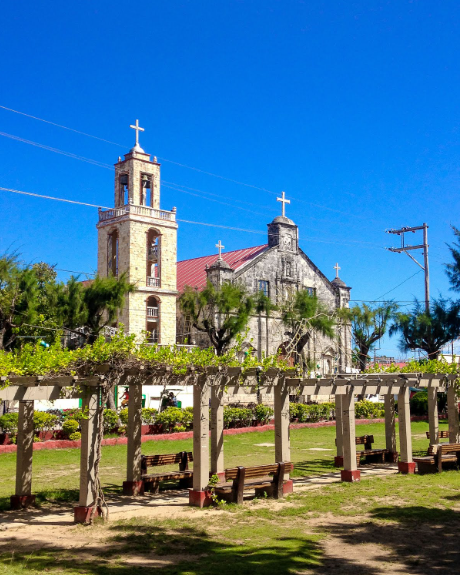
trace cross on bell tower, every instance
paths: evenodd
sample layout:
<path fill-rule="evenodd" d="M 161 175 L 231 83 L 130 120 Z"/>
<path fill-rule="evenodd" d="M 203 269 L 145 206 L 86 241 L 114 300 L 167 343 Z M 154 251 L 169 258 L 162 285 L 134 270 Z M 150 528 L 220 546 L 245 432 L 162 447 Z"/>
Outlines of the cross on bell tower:
<path fill-rule="evenodd" d="M 144 132 L 145 130 L 139 126 L 139 122 L 137 118 L 136 121 L 135 125 L 130 125 L 130 128 L 134 129 L 136 133 L 136 141 L 135 146 L 132 150 L 139 151 L 143 151 L 139 144 L 139 131 L 140 131 Z"/>
<path fill-rule="evenodd" d="M 290 200 L 285 199 L 285 193 L 283 190 L 282 195 L 282 197 L 281 198 L 277 198 L 277 201 L 282 203 L 282 216 L 285 217 L 285 204 L 290 204 Z"/>
<path fill-rule="evenodd" d="M 339 271 L 341 268 L 338 264 L 337 262 L 335 266 L 332 267 L 336 270 L 336 278 L 339 278 Z"/>

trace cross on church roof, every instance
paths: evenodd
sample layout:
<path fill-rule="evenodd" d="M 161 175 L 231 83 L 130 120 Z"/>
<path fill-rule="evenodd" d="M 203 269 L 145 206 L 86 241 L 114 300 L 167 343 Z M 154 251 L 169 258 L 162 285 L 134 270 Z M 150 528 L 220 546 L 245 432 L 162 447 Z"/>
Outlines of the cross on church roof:
<path fill-rule="evenodd" d="M 282 195 L 282 197 L 281 198 L 277 198 L 277 202 L 278 201 L 282 203 L 282 216 L 285 217 L 285 204 L 290 204 L 290 200 L 285 199 L 285 193 L 283 190 Z"/>
<path fill-rule="evenodd" d="M 130 128 L 134 129 L 136 132 L 136 147 L 140 147 L 139 144 L 139 131 L 140 131 L 144 132 L 145 130 L 139 126 L 139 123 L 137 118 L 136 121 L 135 125 L 130 125 Z"/>
<path fill-rule="evenodd" d="M 222 259 L 221 254 L 221 250 L 225 248 L 226 247 L 221 244 L 221 240 L 219 240 L 218 244 L 215 245 L 215 247 L 217 247 L 219 251 L 219 259 Z"/>
<path fill-rule="evenodd" d="M 340 271 L 341 267 L 340 268 L 337 262 L 336 265 L 335 264 L 334 268 L 336 271 L 336 278 L 339 278 L 339 269 Z"/>

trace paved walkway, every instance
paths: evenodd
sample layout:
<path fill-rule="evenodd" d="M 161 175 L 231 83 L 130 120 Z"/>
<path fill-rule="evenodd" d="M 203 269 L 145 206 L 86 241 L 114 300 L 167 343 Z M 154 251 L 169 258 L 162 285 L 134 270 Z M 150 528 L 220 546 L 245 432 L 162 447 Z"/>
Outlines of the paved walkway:
<path fill-rule="evenodd" d="M 149 494 L 143 497 L 111 496 L 108 501 L 111 520 L 119 520 L 126 517 L 153 516 L 169 517 L 179 514 L 197 511 L 197 509 L 188 507 L 188 490 L 169 490 L 158 494 Z M 55 525 L 73 525 L 73 511 L 65 504 L 61 511 L 33 509 L 17 512 L 6 512 L 0 516 L 0 531 L 15 529 L 29 525 L 38 525 L 42 524 Z M 294 478 L 294 493 L 309 490 L 316 489 L 325 485 L 341 482 L 340 471 L 316 476 Z M 378 476 L 386 476 L 398 473 L 397 464 L 375 464 L 360 468 L 362 479 Z M 251 494 L 246 499 L 252 499 Z"/>

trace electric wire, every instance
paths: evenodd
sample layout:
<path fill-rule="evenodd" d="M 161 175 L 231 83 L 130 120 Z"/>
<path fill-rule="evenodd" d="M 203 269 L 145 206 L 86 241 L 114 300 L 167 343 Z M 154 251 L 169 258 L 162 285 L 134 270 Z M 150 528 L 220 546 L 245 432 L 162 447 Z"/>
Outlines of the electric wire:
<path fill-rule="evenodd" d="M 274 195 L 278 195 L 278 193 L 266 188 L 243 182 L 207 171 L 200 168 L 193 167 L 179 162 L 170 160 L 162 157 L 157 157 L 161 160 L 192 170 L 236 184 L 259 190 Z M 125 147 L 118 143 L 96 136 L 47 120 L 31 115 L 0 105 L 0 108 L 12 112 L 64 129 L 107 143 L 121 147 Z M 348 216 L 366 220 L 369 221 L 368 217 L 346 212 L 320 204 L 307 201 L 296 197 L 289 196 L 296 201 L 322 209 Z M 0 133 L 2 135 L 27 143 L 48 149 L 49 147 L 14 136 L 4 133 Z M 66 152 L 58 151 L 57 153 L 68 155 Z M 107 167 L 106 164 L 101 167 Z M 68 156 L 73 158 L 73 155 Z"/>

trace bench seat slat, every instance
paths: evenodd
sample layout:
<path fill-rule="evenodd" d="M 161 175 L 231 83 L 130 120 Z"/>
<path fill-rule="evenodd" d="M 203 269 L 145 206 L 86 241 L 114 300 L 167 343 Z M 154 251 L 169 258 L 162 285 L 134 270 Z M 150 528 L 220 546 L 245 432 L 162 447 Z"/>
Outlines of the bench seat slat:
<path fill-rule="evenodd" d="M 193 471 L 174 471 L 170 472 L 151 474 L 147 474 L 140 476 L 144 482 L 155 482 L 168 480 L 173 479 L 183 479 L 188 478 L 193 476 Z"/>

